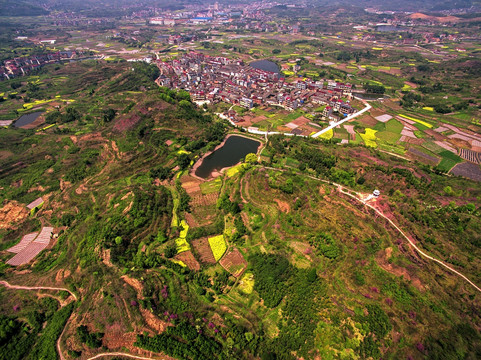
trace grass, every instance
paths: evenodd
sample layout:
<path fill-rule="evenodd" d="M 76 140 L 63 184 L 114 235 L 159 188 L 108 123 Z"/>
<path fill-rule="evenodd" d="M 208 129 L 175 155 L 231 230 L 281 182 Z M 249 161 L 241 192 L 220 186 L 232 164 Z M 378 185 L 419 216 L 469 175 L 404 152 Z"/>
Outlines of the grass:
<path fill-rule="evenodd" d="M 432 142 L 427 141 L 423 143 L 422 146 L 423 147 L 436 154 L 439 154 L 445 151 L 445 149 L 438 145 Z"/>
<path fill-rule="evenodd" d="M 394 144 L 395 143 L 400 139 L 401 135 L 398 133 L 387 131 L 381 131 L 376 134 L 376 137 L 383 141 Z"/>
<path fill-rule="evenodd" d="M 204 182 L 200 184 L 200 187 L 203 195 L 204 194 L 205 195 L 218 192 L 222 186 L 222 182 L 221 178 L 217 178 L 213 180 L 208 182 Z"/>
<path fill-rule="evenodd" d="M 228 177 L 230 178 L 236 175 L 245 165 L 245 164 L 240 163 L 242 164 L 239 164 L 226 170 L 225 173 L 227 176 Z"/>
<path fill-rule="evenodd" d="M 453 167 L 457 164 L 457 162 L 450 159 L 444 158 L 443 158 L 437 166 L 437 168 L 445 172 L 447 172 Z"/>
<path fill-rule="evenodd" d="M 386 127 L 386 130 L 392 132 L 400 134 L 404 126 L 403 125 L 401 122 L 393 118 L 394 119 L 391 119 L 387 122 L 385 123 Z"/>
<path fill-rule="evenodd" d="M 377 139 L 376 135 L 375 135 L 377 132 L 378 131 L 370 128 L 366 128 L 364 134 L 359 134 L 366 146 L 371 147 L 377 147 L 376 139 Z"/>
<path fill-rule="evenodd" d="M 221 259 L 227 249 L 227 247 L 223 235 L 219 235 L 212 237 L 208 238 L 209 246 L 210 246 L 214 256 L 215 260 L 217 261 Z"/>
<path fill-rule="evenodd" d="M 443 171 L 447 172 L 454 166 L 458 163 L 462 162 L 463 161 L 459 156 L 449 151 L 445 150 L 439 153 L 439 155 L 443 157 L 442 158 L 441 162 L 437 165 L 437 168 Z"/>
<path fill-rule="evenodd" d="M 434 126 L 429 123 L 422 120 L 417 119 L 410 116 L 409 116 L 402 114 L 398 114 L 401 116 L 405 118 L 416 122 L 427 127 L 427 128 L 431 128 Z"/>
<path fill-rule="evenodd" d="M 179 253 L 190 250 L 190 246 L 187 241 L 186 238 L 189 228 L 189 227 L 185 220 L 182 220 L 180 225 L 182 226 L 182 230 L 180 232 L 179 239 L 178 237 L 175 241 L 177 248 L 177 253 Z"/>

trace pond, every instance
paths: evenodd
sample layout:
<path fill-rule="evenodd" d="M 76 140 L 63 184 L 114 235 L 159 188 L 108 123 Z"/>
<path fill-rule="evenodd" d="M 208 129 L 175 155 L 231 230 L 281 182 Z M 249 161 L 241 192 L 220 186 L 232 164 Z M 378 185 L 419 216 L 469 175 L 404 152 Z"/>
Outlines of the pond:
<path fill-rule="evenodd" d="M 376 100 L 385 98 L 386 97 L 382 94 L 368 93 L 357 93 L 353 92 L 352 95 L 356 97 L 360 98 L 364 100 Z"/>
<path fill-rule="evenodd" d="M 18 119 L 15 121 L 14 126 L 18 128 L 23 126 L 28 125 L 35 121 L 42 113 L 43 112 L 36 112 L 32 113 L 23 115 Z"/>
<path fill-rule="evenodd" d="M 256 153 L 261 142 L 240 136 L 232 135 L 226 139 L 223 145 L 207 156 L 203 159 L 201 164 L 195 171 L 195 175 L 204 179 L 209 177 L 213 171 L 218 171 L 224 168 L 234 166 L 245 157 L 248 153 Z"/>
<path fill-rule="evenodd" d="M 253 67 L 253 68 L 271 72 L 279 74 L 280 70 L 278 65 L 275 63 L 271 61 L 267 60 L 258 60 L 260 61 L 255 61 L 249 64 L 249 66 Z"/>

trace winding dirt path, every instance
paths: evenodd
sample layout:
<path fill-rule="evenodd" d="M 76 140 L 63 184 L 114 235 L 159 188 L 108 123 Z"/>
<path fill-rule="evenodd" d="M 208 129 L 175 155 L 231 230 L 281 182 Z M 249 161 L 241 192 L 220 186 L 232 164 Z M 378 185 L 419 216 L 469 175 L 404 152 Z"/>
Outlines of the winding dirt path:
<path fill-rule="evenodd" d="M 13 285 L 4 280 L 0 280 L 0 284 L 4 285 L 6 288 L 22 290 L 46 290 L 61 291 L 65 291 L 69 293 L 75 300 L 76 301 L 78 300 L 77 296 L 71 291 L 70 290 L 65 288 L 49 287 L 36 286 L 34 287 L 25 286 L 17 285 Z"/>
<path fill-rule="evenodd" d="M 45 290 L 64 291 L 68 292 L 74 299 L 76 301 L 78 300 L 77 296 L 71 291 L 65 288 L 48 287 L 44 287 L 38 286 L 33 287 L 17 285 L 13 285 L 7 282 L 7 281 L 2 280 L 1 279 L 0 284 L 4 285 L 6 288 L 20 290 Z M 65 360 L 65 359 L 61 350 L 61 339 L 64 333 L 68 323 L 70 319 L 70 316 L 67 320 L 63 330 L 58 339 L 56 343 L 56 345 L 57 351 L 61 360 Z"/>
<path fill-rule="evenodd" d="M 6 288 L 20 290 L 43 290 L 64 291 L 68 292 L 76 301 L 78 300 L 77 296 L 71 291 L 65 288 L 50 287 L 46 287 L 38 286 L 33 287 L 18 285 L 13 285 L 4 280 L 0 280 L 0 284 L 5 286 Z M 92 360 L 97 359 L 103 357 L 111 357 L 120 356 L 135 359 L 143 360 L 147 360 L 160 359 L 158 360 L 168 359 L 165 357 L 145 357 L 133 355 L 126 353 L 114 352 L 112 353 L 101 353 L 87 359 L 88 360 Z M 69 322 L 70 318 L 67 321 L 65 326 L 56 343 L 57 352 L 58 352 L 60 360 L 65 360 L 61 347 L 61 340 L 63 336 Z"/>
<path fill-rule="evenodd" d="M 160 358 L 162 357 L 154 358 L 145 357 L 134 355 L 129 354 L 125 353 L 116 352 L 112 353 L 101 353 L 87 359 L 88 360 L 92 360 L 100 358 L 105 357 L 119 356 L 126 357 L 134 359 L 145 360 L 150 360 L 157 359 L 161 360 L 164 359 L 168 359 L 166 358 Z"/>
<path fill-rule="evenodd" d="M 453 273 L 461 277 L 471 285 L 478 291 L 481 292 L 481 288 L 479 287 L 473 282 L 464 275 L 458 271 L 446 264 L 440 260 L 429 255 L 424 252 L 419 248 L 416 245 L 395 223 L 376 208 L 362 200 L 358 197 L 353 195 L 345 190 L 341 185 L 339 189 L 342 193 L 349 196 L 354 199 L 355 199 L 376 212 L 380 216 L 389 222 L 409 243 L 420 255 L 439 264 Z M 359 193 L 353 192 L 357 195 Z"/>
<path fill-rule="evenodd" d="M 400 233 L 403 238 L 405 238 L 418 254 L 425 258 L 437 263 L 454 274 L 460 277 L 466 281 L 478 291 L 481 292 L 481 288 L 479 287 L 467 277 L 463 274 L 440 260 L 427 254 L 418 247 L 416 245 L 394 222 L 386 216 L 380 211 L 360 198 L 358 193 L 355 191 L 336 183 L 308 175 L 306 176 L 312 179 L 323 182 L 337 187 L 341 193 L 345 194 L 375 211 L 377 214 L 386 220 Z M 265 167 L 265 168 L 277 171 L 284 172 L 287 170 L 270 167 Z M 307 175 L 298 173 L 300 175 Z"/>

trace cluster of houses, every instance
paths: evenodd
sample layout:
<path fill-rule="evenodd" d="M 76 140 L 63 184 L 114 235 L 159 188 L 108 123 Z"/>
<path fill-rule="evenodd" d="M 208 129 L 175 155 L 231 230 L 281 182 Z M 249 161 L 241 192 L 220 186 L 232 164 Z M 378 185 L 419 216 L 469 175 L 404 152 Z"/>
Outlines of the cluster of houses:
<path fill-rule="evenodd" d="M 77 58 L 79 54 L 74 51 L 59 51 L 57 52 L 27 57 L 20 57 L 4 61 L 2 65 L 0 65 L 0 80 L 7 80 L 16 77 L 25 75 L 36 69 L 37 69 L 47 64 L 54 63 L 61 61 Z"/>
<path fill-rule="evenodd" d="M 331 81 L 316 81 L 306 78 L 299 78 L 292 82 L 287 82 L 279 73 L 262 70 L 246 65 L 240 60 L 209 56 L 196 52 L 190 52 L 176 59 L 166 62 L 158 60 L 157 63 L 160 70 L 159 85 L 188 91 L 193 101 L 217 103 L 221 101 L 244 107 L 249 109 L 257 105 L 276 105 L 292 111 L 309 103 L 321 106 L 326 105 L 326 117 L 334 119 L 336 113 L 348 115 L 356 111 L 350 104 L 352 96 L 352 85 Z"/>

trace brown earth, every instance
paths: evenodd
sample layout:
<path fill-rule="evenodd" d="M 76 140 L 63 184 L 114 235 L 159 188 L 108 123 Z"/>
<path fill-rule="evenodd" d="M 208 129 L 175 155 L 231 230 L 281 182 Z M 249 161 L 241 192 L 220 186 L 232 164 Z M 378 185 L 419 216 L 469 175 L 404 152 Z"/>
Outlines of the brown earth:
<path fill-rule="evenodd" d="M 215 264 L 216 262 L 211 249 L 209 245 L 208 240 L 205 236 L 204 238 L 197 239 L 191 242 L 193 248 L 201 262 L 211 264 Z"/>
<path fill-rule="evenodd" d="M 213 193 L 205 195 L 203 195 L 199 193 L 194 196 L 192 196 L 192 198 L 191 203 L 193 207 L 211 205 L 216 203 L 218 198 L 218 193 Z"/>
<path fill-rule="evenodd" d="M 432 16 L 421 13 L 414 13 L 410 15 L 409 14 L 409 18 L 414 19 L 421 19 L 426 20 L 435 21 L 443 23 L 452 22 L 457 22 L 461 19 L 459 18 L 454 16 L 450 16 L 440 17 Z"/>
<path fill-rule="evenodd" d="M 162 333 L 170 324 L 162 320 L 148 310 L 140 307 L 140 311 L 142 315 L 148 326 L 154 330 L 158 333 Z"/>
<path fill-rule="evenodd" d="M 277 204 L 280 210 L 285 213 L 289 213 L 290 211 L 290 206 L 287 202 L 279 200 L 280 199 L 274 199 L 274 200 Z"/>
<path fill-rule="evenodd" d="M 143 299 L 143 294 L 142 296 L 143 288 L 143 287 L 140 281 L 134 278 L 132 278 L 126 275 L 124 275 L 120 277 L 129 285 L 135 289 L 137 293 L 137 297 L 140 299 Z"/>
<path fill-rule="evenodd" d="M 314 255 L 314 252 L 312 248 L 309 244 L 301 242 L 293 241 L 288 244 L 292 247 L 292 248 L 301 254 L 308 260 L 312 263 L 313 259 L 311 255 Z"/>
<path fill-rule="evenodd" d="M 2 160 L 6 159 L 11 156 L 13 155 L 13 153 L 7 150 L 1 150 L 0 153 L 0 160 Z"/>
<path fill-rule="evenodd" d="M 155 315 L 148 310 L 144 308 L 139 308 L 141 313 L 148 326 L 159 333 L 163 332 L 169 324 L 165 322 L 160 319 Z M 129 285 L 135 289 L 137 293 L 137 299 L 143 299 L 143 287 L 140 281 L 134 278 L 132 278 L 124 274 L 121 278 Z"/>
<path fill-rule="evenodd" d="M 195 194 L 201 192 L 200 185 L 201 182 L 199 180 L 195 179 L 196 180 L 182 182 L 182 186 L 186 191 L 189 195 Z"/>
<path fill-rule="evenodd" d="M 191 227 L 198 227 L 199 225 L 198 223 L 191 213 L 185 213 L 184 216 L 186 221 L 190 228 Z"/>
<path fill-rule="evenodd" d="M 219 262 L 223 268 L 234 276 L 236 277 L 240 277 L 247 267 L 247 262 L 243 256 L 237 248 L 233 248 L 233 249 L 227 252 L 222 258 Z"/>
<path fill-rule="evenodd" d="M 29 216 L 29 212 L 26 207 L 22 205 L 16 201 L 11 201 L 4 203 L 4 206 L 0 210 L 0 229 L 6 229 L 11 228 L 14 224 L 22 221 Z"/>
<path fill-rule="evenodd" d="M 186 264 L 189 269 L 198 271 L 201 268 L 199 263 L 195 258 L 191 251 L 189 250 L 176 255 L 174 258 L 181 261 Z"/>
<path fill-rule="evenodd" d="M 361 115 L 357 120 L 361 123 L 369 127 L 371 127 L 375 126 L 378 122 L 375 118 L 369 115 Z"/>
<path fill-rule="evenodd" d="M 134 343 L 136 340 L 136 334 L 132 332 L 127 334 L 126 329 L 120 324 L 115 323 L 107 326 L 106 325 L 104 335 L 102 341 L 103 345 L 110 349 L 120 349 L 124 347 L 127 348 L 132 348 Z"/>
<path fill-rule="evenodd" d="M 411 82 L 405 81 L 404 83 L 414 89 L 415 89 L 419 86 L 416 84 Z"/>

